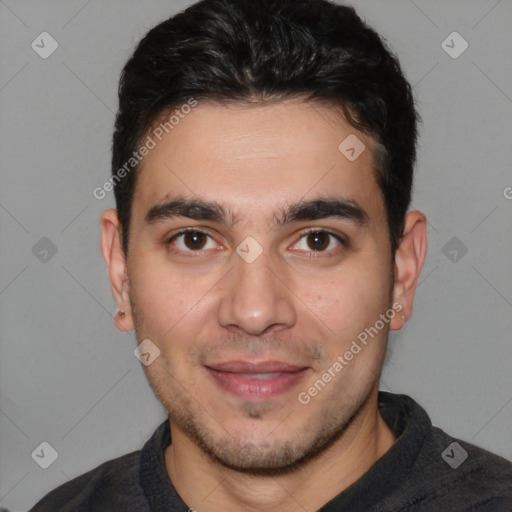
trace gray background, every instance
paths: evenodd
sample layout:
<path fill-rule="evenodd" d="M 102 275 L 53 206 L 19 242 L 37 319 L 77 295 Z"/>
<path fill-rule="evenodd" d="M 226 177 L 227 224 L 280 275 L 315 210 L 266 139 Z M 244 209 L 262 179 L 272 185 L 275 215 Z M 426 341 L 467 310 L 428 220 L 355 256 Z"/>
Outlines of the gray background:
<path fill-rule="evenodd" d="M 116 332 L 111 318 L 115 308 L 99 246 L 99 217 L 104 208 L 114 206 L 112 194 L 100 202 L 91 193 L 108 178 L 111 138 L 120 70 L 136 43 L 150 27 L 191 3 L 186 1 L 0 0 L 1 68 L 0 86 L 1 224 L 0 285 L 1 380 L 0 385 L 0 505 L 24 511 L 49 490 L 111 458 L 140 448 L 165 416 L 132 352 L 137 344 L 133 335 Z M 398 55 L 414 88 L 423 122 L 413 206 L 428 214 L 429 251 L 417 295 L 414 315 L 404 330 L 392 336 L 381 388 L 411 395 L 427 409 L 434 423 L 454 435 L 512 459 L 512 267 L 512 202 L 503 191 L 512 186 L 512 34 L 512 2 L 508 0 L 393 0 L 367 0 L 355 2 L 360 14 L 386 37 Z M 41 441 L 48 441 L 60 454 L 54 464 L 44 471 L 30 456 Z M 43 60 L 30 46 L 42 31 L 48 31 L 59 45 L 54 54 Z M 470 44 L 457 60 L 449 56 L 440 44 L 455 30 Z M 39 246 L 32 250 L 43 236 L 51 240 L 58 252 L 45 254 Z"/>

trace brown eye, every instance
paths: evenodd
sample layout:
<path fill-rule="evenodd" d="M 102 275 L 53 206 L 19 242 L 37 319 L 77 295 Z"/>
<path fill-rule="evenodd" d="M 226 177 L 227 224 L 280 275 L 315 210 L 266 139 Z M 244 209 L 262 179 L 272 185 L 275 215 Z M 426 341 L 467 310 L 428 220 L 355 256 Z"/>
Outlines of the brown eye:
<path fill-rule="evenodd" d="M 312 230 L 303 234 L 298 242 L 294 244 L 293 249 L 310 255 L 315 254 L 319 255 L 332 256 L 338 254 L 347 246 L 347 242 L 342 237 L 342 235 L 338 235 L 325 230 L 320 229 L 318 230 Z"/>
<path fill-rule="evenodd" d="M 331 235 L 325 232 L 312 232 L 307 237 L 307 243 L 310 249 L 314 251 L 324 251 L 328 247 L 330 243 L 330 239 Z"/>
<path fill-rule="evenodd" d="M 179 254 L 198 255 L 202 255 L 204 251 L 215 249 L 217 246 L 213 238 L 206 233 L 200 231 L 190 230 L 185 230 L 175 235 L 166 242 L 171 250 Z"/>
<path fill-rule="evenodd" d="M 188 232 L 183 234 L 183 242 L 186 247 L 191 250 L 199 250 L 203 249 L 206 244 L 207 240 L 207 236 L 203 233 L 199 232 Z"/>

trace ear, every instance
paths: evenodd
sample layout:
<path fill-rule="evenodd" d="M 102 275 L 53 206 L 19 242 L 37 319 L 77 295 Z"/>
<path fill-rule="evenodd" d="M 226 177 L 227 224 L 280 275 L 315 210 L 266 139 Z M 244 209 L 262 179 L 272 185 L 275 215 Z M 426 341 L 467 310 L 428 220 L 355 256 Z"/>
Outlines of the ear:
<path fill-rule="evenodd" d="M 426 218 L 424 214 L 418 211 L 409 211 L 405 218 L 404 231 L 395 255 L 394 263 L 395 277 L 393 292 L 394 303 L 402 304 L 402 309 L 391 321 L 390 325 L 391 329 L 396 330 L 402 328 L 412 313 L 414 297 L 418 282 L 424 263 L 427 251 Z"/>
<path fill-rule="evenodd" d="M 133 320 L 129 296 L 129 283 L 127 271 L 126 260 L 122 247 L 121 236 L 121 228 L 116 209 L 107 209 L 101 216 L 101 251 L 106 264 L 110 279 L 111 289 L 119 311 L 125 312 L 124 316 L 116 314 L 114 320 L 116 327 L 121 331 L 126 332 L 133 329 Z"/>

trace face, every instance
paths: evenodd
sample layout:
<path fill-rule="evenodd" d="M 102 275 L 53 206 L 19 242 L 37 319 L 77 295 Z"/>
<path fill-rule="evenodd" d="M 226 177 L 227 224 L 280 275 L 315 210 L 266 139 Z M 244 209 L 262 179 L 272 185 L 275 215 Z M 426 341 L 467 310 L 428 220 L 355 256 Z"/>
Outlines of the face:
<path fill-rule="evenodd" d="M 290 467 L 314 454 L 341 435 L 376 389 L 385 351 L 393 300 L 392 264 L 384 200 L 375 180 L 372 141 L 341 120 L 337 114 L 317 105 L 289 101 L 270 106 L 249 107 L 200 104 L 151 150 L 141 163 L 133 202 L 127 266 L 131 312 L 139 343 L 149 338 L 161 353 L 145 370 L 151 385 L 169 413 L 174 435 L 180 433 L 198 444 L 212 458 L 231 468 L 254 471 Z M 356 135 L 367 148 L 352 162 L 338 148 L 348 135 Z"/>

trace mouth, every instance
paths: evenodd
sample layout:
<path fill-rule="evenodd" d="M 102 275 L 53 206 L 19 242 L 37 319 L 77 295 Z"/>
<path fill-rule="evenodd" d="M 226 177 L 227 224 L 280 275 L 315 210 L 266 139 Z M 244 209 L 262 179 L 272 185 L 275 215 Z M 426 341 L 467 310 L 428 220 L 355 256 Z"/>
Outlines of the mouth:
<path fill-rule="evenodd" d="M 240 398 L 253 401 L 264 401 L 278 396 L 288 391 L 304 379 L 310 368 L 305 366 L 299 366 L 277 361 L 270 361 L 258 363 L 253 363 L 241 361 L 227 361 L 229 362 L 215 363 L 203 366 L 208 373 L 221 388 Z"/>

